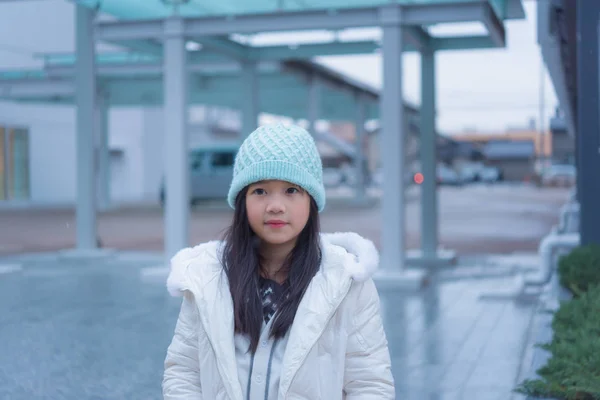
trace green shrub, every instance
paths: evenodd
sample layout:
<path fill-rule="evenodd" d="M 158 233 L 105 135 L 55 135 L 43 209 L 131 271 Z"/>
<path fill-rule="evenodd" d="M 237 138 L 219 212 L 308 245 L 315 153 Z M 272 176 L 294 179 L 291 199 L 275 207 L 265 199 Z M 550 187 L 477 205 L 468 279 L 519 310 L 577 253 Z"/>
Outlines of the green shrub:
<path fill-rule="evenodd" d="M 575 296 L 579 296 L 584 292 L 588 290 L 589 286 L 600 285 L 600 246 L 596 244 L 577 247 L 568 254 L 560 258 L 558 267 L 560 278 L 560 282 L 562 286 L 572 291 Z"/>
<path fill-rule="evenodd" d="M 553 317 L 552 326 L 554 332 L 554 336 L 564 340 L 568 340 L 572 334 L 582 331 L 591 334 L 600 336 L 600 286 L 594 286 L 580 296 L 570 301 L 562 303 L 560 307 Z"/>
<path fill-rule="evenodd" d="M 553 330 L 553 337 L 551 343 L 538 346 L 552 353 L 551 357 L 546 365 L 537 371 L 541 379 L 533 380 L 526 380 L 515 391 L 532 396 L 548 397 L 571 400 L 600 400 L 600 286 L 589 286 L 588 291 L 568 302 L 563 303 L 554 316 L 552 324 Z"/>

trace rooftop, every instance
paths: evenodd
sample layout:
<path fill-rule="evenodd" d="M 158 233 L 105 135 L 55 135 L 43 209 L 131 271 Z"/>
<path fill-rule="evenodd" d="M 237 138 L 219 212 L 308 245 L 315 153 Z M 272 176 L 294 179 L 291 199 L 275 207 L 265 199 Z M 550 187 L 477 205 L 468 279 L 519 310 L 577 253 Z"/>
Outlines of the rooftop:
<path fill-rule="evenodd" d="M 486 143 L 483 148 L 483 152 L 486 158 L 491 160 L 506 159 L 527 159 L 535 157 L 535 145 L 533 141 L 524 140 L 518 141 L 510 141 L 494 140 Z"/>

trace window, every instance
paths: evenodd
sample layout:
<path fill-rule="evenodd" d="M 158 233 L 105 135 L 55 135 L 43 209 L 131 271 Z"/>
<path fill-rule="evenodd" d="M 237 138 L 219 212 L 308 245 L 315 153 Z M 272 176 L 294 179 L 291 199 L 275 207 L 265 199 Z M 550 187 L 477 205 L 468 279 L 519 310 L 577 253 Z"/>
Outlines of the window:
<path fill-rule="evenodd" d="M 16 199 L 28 199 L 30 190 L 29 173 L 29 137 L 27 129 L 14 128 L 9 130 L 9 143 L 10 145 L 9 152 L 11 163 L 9 164 L 10 168 L 9 175 L 10 180 L 9 191 L 11 198 Z"/>
<path fill-rule="evenodd" d="M 204 160 L 206 155 L 202 152 L 193 152 L 190 156 L 190 162 L 191 170 L 194 171 L 199 171 L 203 169 Z"/>
<path fill-rule="evenodd" d="M 212 167 L 231 167 L 234 165 L 235 155 L 233 152 L 215 152 L 217 153 L 213 153 L 212 162 Z"/>
<path fill-rule="evenodd" d="M 11 200 L 15 199 L 19 200 L 28 199 L 30 195 L 29 151 L 29 133 L 27 129 L 12 127 L 0 126 L 0 200 Z"/>

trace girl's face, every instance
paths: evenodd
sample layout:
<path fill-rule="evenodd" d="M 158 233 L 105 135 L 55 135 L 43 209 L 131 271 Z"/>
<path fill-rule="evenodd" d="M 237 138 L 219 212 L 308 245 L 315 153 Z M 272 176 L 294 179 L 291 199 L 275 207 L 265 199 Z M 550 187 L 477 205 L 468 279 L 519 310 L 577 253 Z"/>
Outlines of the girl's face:
<path fill-rule="evenodd" d="M 258 237 L 267 244 L 274 245 L 294 245 L 298 236 L 304 228 L 308 220 L 310 212 L 310 195 L 300 187 L 285 181 L 272 180 L 258 182 L 249 186 L 246 196 L 246 205 L 248 220 L 251 228 Z"/>

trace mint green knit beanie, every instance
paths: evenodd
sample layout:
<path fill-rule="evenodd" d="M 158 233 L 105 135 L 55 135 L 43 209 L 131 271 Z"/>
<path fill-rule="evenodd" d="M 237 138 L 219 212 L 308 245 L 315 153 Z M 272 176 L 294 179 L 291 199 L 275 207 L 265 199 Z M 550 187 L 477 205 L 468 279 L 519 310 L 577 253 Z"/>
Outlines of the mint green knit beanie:
<path fill-rule="evenodd" d="M 228 202 L 230 207 L 234 208 L 236 198 L 239 192 L 248 185 L 263 180 L 281 180 L 290 182 L 301 187 L 309 193 L 315 201 L 320 212 L 324 209 L 326 201 L 323 179 L 322 162 L 315 143 L 312 137 L 306 130 L 294 125 L 286 126 L 280 123 L 261 126 L 254 131 L 243 142 L 236 156 L 234 167 L 233 177 L 228 194 Z"/>

